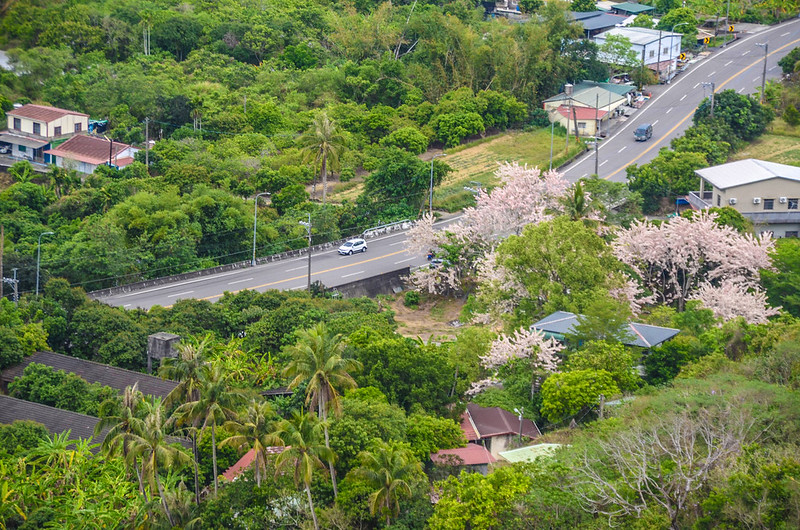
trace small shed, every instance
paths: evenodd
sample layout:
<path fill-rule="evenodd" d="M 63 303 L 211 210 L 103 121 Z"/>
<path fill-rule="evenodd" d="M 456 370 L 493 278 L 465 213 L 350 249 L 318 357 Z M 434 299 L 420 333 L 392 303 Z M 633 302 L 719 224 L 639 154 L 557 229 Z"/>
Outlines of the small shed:
<path fill-rule="evenodd" d="M 489 465 L 496 462 L 496 458 L 484 446 L 474 443 L 468 443 L 466 447 L 450 449 L 444 449 L 430 455 L 432 462 L 438 465 L 452 465 L 465 468 L 472 471 L 478 472 L 484 475 L 488 474 Z"/>
<path fill-rule="evenodd" d="M 611 9 L 612 13 L 620 15 L 637 15 L 642 13 L 651 14 L 655 12 L 655 7 L 630 2 L 616 3 Z"/>

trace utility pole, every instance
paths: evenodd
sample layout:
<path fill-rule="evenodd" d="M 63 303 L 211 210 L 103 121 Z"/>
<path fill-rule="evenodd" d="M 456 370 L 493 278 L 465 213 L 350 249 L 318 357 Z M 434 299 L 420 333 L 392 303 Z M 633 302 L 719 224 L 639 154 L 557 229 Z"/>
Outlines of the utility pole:
<path fill-rule="evenodd" d="M 568 109 L 566 132 L 565 149 L 565 153 L 568 153 L 569 137 L 569 125 L 571 117 L 572 111 L 572 100 L 573 90 L 574 86 L 568 82 L 564 87 L 565 94 L 568 98 Z"/>
<path fill-rule="evenodd" d="M 149 175 L 149 117 L 146 117 L 145 120 L 145 153 L 146 165 Z"/>
<path fill-rule="evenodd" d="M 308 271 L 307 288 L 310 294 L 311 290 L 312 252 L 312 235 L 311 214 L 309 211 L 308 216 L 308 221 L 300 221 L 299 224 L 307 228 L 308 244 Z"/>
<path fill-rule="evenodd" d="M 640 69 L 640 75 L 639 90 L 641 91 L 643 88 L 643 73 L 645 65 L 645 47 L 643 47 L 642 51 L 642 55 Z"/>
<path fill-rule="evenodd" d="M 658 42 L 658 48 L 657 69 L 656 67 L 657 73 L 657 79 L 659 85 L 661 82 L 661 69 L 660 64 L 662 44 L 662 29 L 659 29 Z"/>
<path fill-rule="evenodd" d="M 595 152 L 595 174 L 599 176 L 599 145 L 598 147 L 599 140 L 599 136 L 598 132 L 599 128 L 599 117 L 598 119 L 599 111 L 599 92 L 596 96 L 596 105 L 595 128 L 595 140 L 594 144 Z"/>
<path fill-rule="evenodd" d="M 710 101 L 711 105 L 710 110 L 710 115 L 712 119 L 714 117 L 715 91 L 715 83 L 713 82 L 703 82 L 705 83 L 701 83 L 703 87 L 710 86 L 711 88 L 711 97 Z"/>
<path fill-rule="evenodd" d="M 3 268 L 4 246 L 4 225 L 0 225 L 0 301 L 3 297 L 4 283 Z"/>
<path fill-rule="evenodd" d="M 726 14 L 726 18 L 725 22 L 728 27 L 730 27 L 730 21 L 729 17 L 730 7 L 730 0 L 728 0 L 727 5 Z M 723 46 L 724 48 L 727 44 L 727 40 L 728 42 L 727 35 L 723 42 Z"/>
<path fill-rule="evenodd" d="M 768 43 L 756 43 L 757 46 L 763 47 L 765 52 L 764 55 L 764 59 L 762 75 L 761 95 L 760 102 L 763 104 L 765 101 L 765 83 L 767 70 L 768 48 Z"/>
<path fill-rule="evenodd" d="M 16 307 L 18 304 L 18 291 L 17 268 L 12 268 L 13 278 L 3 278 L 5 277 L 0 278 L 0 283 L 6 282 L 11 284 L 13 287 L 13 295 L 12 297 Z"/>

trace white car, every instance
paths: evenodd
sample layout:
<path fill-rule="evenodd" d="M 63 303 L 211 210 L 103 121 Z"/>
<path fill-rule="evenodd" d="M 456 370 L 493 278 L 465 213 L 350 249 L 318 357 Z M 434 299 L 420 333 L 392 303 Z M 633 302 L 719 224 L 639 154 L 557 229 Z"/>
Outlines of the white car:
<path fill-rule="evenodd" d="M 367 245 L 365 239 L 358 239 L 352 239 L 347 241 L 340 246 L 338 250 L 339 254 L 344 255 L 350 255 L 356 252 L 367 252 Z"/>

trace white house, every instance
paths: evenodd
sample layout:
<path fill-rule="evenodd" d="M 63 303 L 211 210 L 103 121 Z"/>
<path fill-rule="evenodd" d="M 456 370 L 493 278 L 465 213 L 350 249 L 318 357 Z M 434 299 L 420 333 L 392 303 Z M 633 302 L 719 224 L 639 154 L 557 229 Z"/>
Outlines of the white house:
<path fill-rule="evenodd" d="M 7 111 L 7 130 L 0 133 L 0 152 L 19 158 L 37 162 L 50 163 L 49 157 L 43 153 L 52 146 L 54 141 L 78 133 L 88 131 L 89 115 L 60 108 L 29 104 Z"/>
<path fill-rule="evenodd" d="M 87 175 L 93 173 L 98 165 L 110 165 L 120 169 L 132 163 L 137 149 L 129 145 L 119 142 L 113 142 L 104 138 L 84 135 L 75 135 L 55 148 L 47 150 L 45 154 L 50 156 L 50 161 L 58 167 L 76 170 Z"/>
<path fill-rule="evenodd" d="M 730 206 L 752 221 L 758 231 L 772 231 L 775 237 L 797 237 L 800 230 L 800 167 L 753 159 L 746 159 L 694 171 L 700 178 L 700 191 L 690 192 L 687 198 L 692 206 L 699 209 Z"/>
<path fill-rule="evenodd" d="M 671 74 L 676 71 L 677 60 L 681 52 L 681 40 L 682 34 L 653 29 L 633 27 L 616 27 L 595 36 L 594 40 L 598 46 L 602 46 L 610 35 L 618 35 L 623 36 L 630 40 L 631 46 L 639 61 L 649 68 L 658 73 L 662 79 L 668 79 Z M 610 62 L 614 58 L 604 57 L 600 54 L 600 59 Z"/>

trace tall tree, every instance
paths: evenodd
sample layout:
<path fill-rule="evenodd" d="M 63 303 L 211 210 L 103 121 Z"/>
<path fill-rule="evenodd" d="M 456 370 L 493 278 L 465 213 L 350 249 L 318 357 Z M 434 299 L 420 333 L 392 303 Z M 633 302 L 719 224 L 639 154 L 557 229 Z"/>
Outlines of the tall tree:
<path fill-rule="evenodd" d="M 298 139 L 298 146 L 305 150 L 308 155 L 321 164 L 321 176 L 323 187 L 323 205 L 326 201 L 327 187 L 327 172 L 329 168 L 334 169 L 339 166 L 339 158 L 345 147 L 345 138 L 338 130 L 335 122 L 328 117 L 327 113 L 323 112 L 314 117 L 311 129 Z M 316 179 L 313 192 L 315 193 Z"/>
<path fill-rule="evenodd" d="M 320 323 L 311 329 L 298 332 L 298 342 L 287 350 L 293 358 L 283 373 L 292 379 L 288 388 L 295 388 L 307 381 L 307 394 L 306 403 L 311 407 L 317 407 L 319 416 L 323 422 L 325 445 L 330 449 L 327 418 L 329 410 L 338 415 L 341 409 L 340 398 L 341 391 L 357 387 L 356 383 L 350 373 L 361 369 L 361 364 L 356 360 L 343 357 L 345 345 L 340 335 L 331 335 L 324 323 Z M 328 462 L 335 496 L 338 494 L 333 463 Z"/>
<path fill-rule="evenodd" d="M 166 406 L 181 405 L 187 402 L 199 400 L 202 381 L 202 370 L 206 363 L 206 351 L 212 338 L 208 335 L 199 341 L 183 342 L 177 345 L 178 356 L 174 358 L 164 358 L 158 373 L 163 378 L 180 382 L 167 396 L 165 402 Z M 199 455 L 197 447 L 198 419 L 196 419 L 184 429 L 190 434 L 192 442 L 192 449 L 194 464 L 195 500 L 196 504 L 200 504 L 198 463 Z"/>
<path fill-rule="evenodd" d="M 238 449 L 245 448 L 255 450 L 255 471 L 257 486 L 261 485 L 262 470 L 266 471 L 266 462 L 268 448 L 274 446 L 283 444 L 280 438 L 276 433 L 276 416 L 269 403 L 253 400 L 249 405 L 244 415 L 237 420 L 225 422 L 225 428 L 234 433 L 234 434 L 220 443 L 220 447 L 231 446 Z"/>
<path fill-rule="evenodd" d="M 218 491 L 218 479 L 216 441 L 216 427 L 225 421 L 234 419 L 236 415 L 234 408 L 245 399 L 245 394 L 240 390 L 231 388 L 229 382 L 229 376 L 218 367 L 206 365 L 201 368 L 201 383 L 199 399 L 184 404 L 175 411 L 175 420 L 177 424 L 196 424 L 202 429 L 211 428 L 211 439 L 215 497 Z"/>
<path fill-rule="evenodd" d="M 361 453 L 361 466 L 355 470 L 355 474 L 364 479 L 373 491 L 369 498 L 371 514 L 376 514 L 380 512 L 385 515 L 387 528 L 391 523 L 391 517 L 399 514 L 399 502 L 402 497 L 411 497 L 412 493 L 411 485 L 422 473 L 421 464 L 415 458 L 410 450 L 402 445 L 379 442 L 373 451 Z"/>
<path fill-rule="evenodd" d="M 293 472 L 293 478 L 296 485 L 304 484 L 307 495 L 315 529 L 320 529 L 315 512 L 310 487 L 315 469 L 324 467 L 323 461 L 332 462 L 335 457 L 334 452 L 322 443 L 322 424 L 313 412 L 302 414 L 295 412 L 290 420 L 285 420 L 281 422 L 276 433 L 287 448 L 276 458 L 276 472 L 281 473 L 286 467 L 291 467 Z"/>
<path fill-rule="evenodd" d="M 159 477 L 159 468 L 176 469 L 189 463 L 191 459 L 183 450 L 173 445 L 167 438 L 167 418 L 163 404 L 160 398 L 142 401 L 144 419 L 137 423 L 137 427 L 127 440 L 129 447 L 129 458 L 142 458 L 142 473 L 149 483 L 151 490 L 157 490 L 161 499 L 163 508 L 170 525 L 174 527 L 174 521 L 168 505 L 165 491 Z"/>

